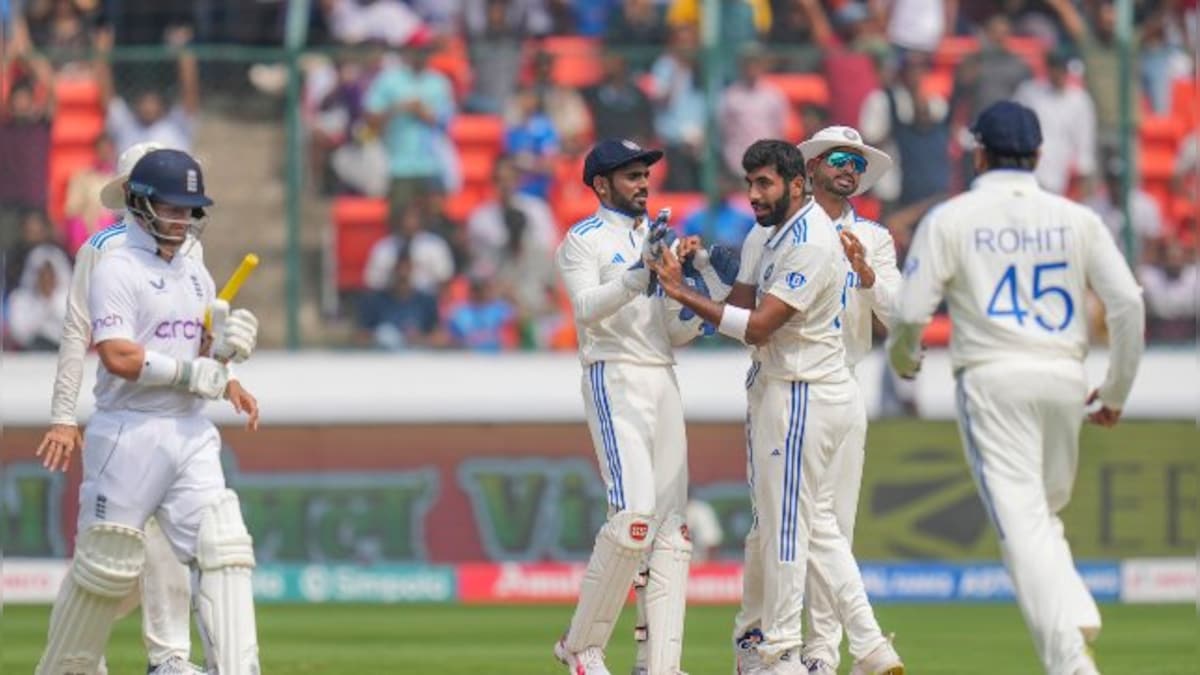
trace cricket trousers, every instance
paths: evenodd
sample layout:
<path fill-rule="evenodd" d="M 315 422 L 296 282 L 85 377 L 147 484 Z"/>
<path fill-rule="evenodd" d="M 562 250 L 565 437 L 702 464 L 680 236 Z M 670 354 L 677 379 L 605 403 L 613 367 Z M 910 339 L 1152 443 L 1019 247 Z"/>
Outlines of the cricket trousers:
<path fill-rule="evenodd" d="M 1097 605 L 1076 569 L 1059 514 L 1069 501 L 1077 469 L 1079 436 L 1087 391 L 1084 369 L 1079 361 L 1066 360 L 1004 361 L 966 368 L 955 375 L 958 424 L 968 464 L 983 504 L 999 538 L 1004 560 L 1014 584 L 1018 604 L 1034 641 L 1035 649 L 1048 675 L 1069 675 L 1086 662 L 1086 641 L 1097 636 L 1101 623 Z"/>
<path fill-rule="evenodd" d="M 757 628 L 764 634 L 757 650 L 768 664 L 802 643 L 803 631 L 802 616 L 808 572 L 828 588 L 836 612 L 846 626 L 852 654 L 861 659 L 885 641 L 866 596 L 860 572 L 835 512 L 838 487 L 831 479 L 837 459 L 855 443 L 854 430 L 862 424 L 862 405 L 856 381 L 831 384 L 818 384 L 761 377 L 756 363 L 748 375 L 747 470 L 754 508 L 754 523 L 746 540 L 743 604 L 735 622 L 734 640 Z"/>

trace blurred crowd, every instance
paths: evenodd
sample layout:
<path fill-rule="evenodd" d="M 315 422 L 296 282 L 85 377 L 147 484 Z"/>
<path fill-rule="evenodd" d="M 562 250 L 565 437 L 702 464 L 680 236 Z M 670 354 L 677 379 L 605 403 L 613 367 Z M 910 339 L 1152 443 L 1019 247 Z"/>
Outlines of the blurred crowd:
<path fill-rule="evenodd" d="M 976 113 L 998 99 L 1015 98 L 1037 111 L 1045 139 L 1037 174 L 1043 186 L 1093 206 L 1119 238 L 1128 210 L 1153 341 L 1187 341 L 1196 338 L 1195 197 L 1200 186 L 1193 61 L 1198 39 L 1197 0 L 1136 0 L 1132 166 L 1121 163 L 1116 16 L 1112 0 L 724 0 L 717 21 L 717 49 L 701 45 L 704 0 L 313 0 L 304 67 L 303 106 L 311 184 L 333 200 L 333 239 L 362 202 L 385 203 L 373 243 L 356 258 L 345 246 L 335 256 L 340 309 L 358 324 L 356 344 L 391 349 L 453 346 L 470 349 L 571 348 L 574 338 L 551 258 L 562 232 L 595 206 L 579 179 L 582 155 L 597 137 L 623 137 L 667 151 L 652 188 L 674 209 L 678 229 L 736 246 L 754 221 L 741 195 L 740 154 L 757 137 L 798 140 L 829 124 L 852 125 L 897 160 L 897 168 L 857 205 L 890 229 L 902 254 L 927 209 L 972 181 L 970 124 Z M 201 110 L 200 77 L 189 44 L 279 45 L 283 38 L 285 1 L 162 0 L 150 12 L 127 0 L 7 0 L 4 91 L 0 91 L 0 245 L 9 247 L 8 343 L 29 349 L 55 341 L 29 327 L 52 319 L 18 319 L 33 296 L 53 305 L 71 255 L 87 236 L 113 221 L 94 196 L 123 147 L 147 139 L 190 150 Z M 58 93 L 75 78 L 93 84 L 104 107 L 88 161 L 55 181 L 48 158 Z M 122 89 L 109 61 L 112 48 L 165 43 L 176 62 L 149 87 Z M 285 80 L 276 66 L 251 67 L 248 79 L 262 92 L 278 92 Z M 1135 186 L 1125 203 L 1120 187 L 1127 173 Z"/>

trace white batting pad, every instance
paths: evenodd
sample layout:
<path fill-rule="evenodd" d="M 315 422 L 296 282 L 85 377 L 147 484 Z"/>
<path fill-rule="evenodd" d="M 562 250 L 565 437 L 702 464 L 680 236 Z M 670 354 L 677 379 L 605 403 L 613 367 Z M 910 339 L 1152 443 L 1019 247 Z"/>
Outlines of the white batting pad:
<path fill-rule="evenodd" d="M 651 547 L 654 535 L 652 518 L 644 514 L 622 511 L 612 516 L 598 533 L 590 560 L 581 585 L 580 596 L 564 645 L 569 652 L 578 653 L 590 647 L 603 647 L 607 644 L 627 595 L 635 573 L 646 551 Z"/>
<path fill-rule="evenodd" d="M 98 672 L 120 602 L 136 585 L 144 563 L 144 543 L 141 531 L 126 526 L 103 522 L 92 525 L 78 535 L 70 574 L 65 578 L 51 614 L 47 646 L 36 671 L 37 675 L 61 675 Z"/>
<path fill-rule="evenodd" d="M 178 559 L 173 548 L 154 518 L 149 518 L 145 527 L 146 559 L 145 568 L 141 577 L 142 633 L 149 661 L 160 665 L 175 656 L 187 661 L 191 650 L 191 573 L 188 567 Z"/>
<path fill-rule="evenodd" d="M 688 572 L 693 548 L 685 521 L 679 514 L 671 514 L 658 526 L 649 563 L 649 577 L 646 592 L 646 611 L 648 623 L 648 673 L 674 674 L 679 672 L 682 649 Z"/>
<path fill-rule="evenodd" d="M 251 538 L 245 526 L 236 494 L 227 489 L 216 502 L 208 506 L 202 518 L 197 540 L 197 551 L 193 577 L 194 609 L 209 671 L 219 675 L 256 675 L 260 672 L 251 576 L 255 561 Z"/>
<path fill-rule="evenodd" d="M 646 609 L 646 589 L 649 578 L 648 559 L 641 564 L 634 577 L 633 586 L 635 597 L 636 617 L 634 629 L 635 651 L 635 660 L 634 673 L 643 673 L 647 667 L 648 661 L 648 629 Z"/>

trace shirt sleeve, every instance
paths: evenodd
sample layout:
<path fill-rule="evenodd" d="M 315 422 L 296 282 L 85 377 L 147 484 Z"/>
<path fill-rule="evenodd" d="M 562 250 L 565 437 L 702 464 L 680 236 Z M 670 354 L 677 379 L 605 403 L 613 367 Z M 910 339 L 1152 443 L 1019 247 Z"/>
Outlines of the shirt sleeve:
<path fill-rule="evenodd" d="M 391 86 L 390 85 L 391 79 L 387 73 L 383 73 L 375 79 L 365 93 L 363 100 L 363 107 L 368 113 L 375 114 L 380 114 L 385 112 L 392 102 Z"/>
<path fill-rule="evenodd" d="M 1117 409 L 1123 408 L 1133 383 L 1145 346 L 1145 310 L 1141 290 L 1107 229 L 1098 218 L 1094 218 L 1089 244 L 1086 272 L 1089 283 L 1104 304 L 1106 325 L 1109 335 L 1109 366 L 1105 379 L 1099 388 L 1099 398 L 1107 406 Z"/>
<path fill-rule="evenodd" d="M 598 261 L 584 235 L 569 234 L 556 253 L 556 262 L 568 294 L 571 299 L 574 315 L 577 321 L 584 325 L 596 323 L 612 315 L 636 296 L 639 290 L 627 287 L 621 276 L 601 284 Z"/>
<path fill-rule="evenodd" d="M 76 425 L 76 407 L 82 383 L 83 359 L 90 341 L 89 282 L 100 251 L 85 243 L 78 251 L 67 299 L 67 306 L 58 354 L 57 371 L 52 394 L 50 424 Z"/>
<path fill-rule="evenodd" d="M 896 311 L 895 305 L 902 285 L 902 278 L 897 266 L 895 246 L 892 236 L 884 229 L 880 227 L 873 234 L 874 247 L 870 254 L 869 262 L 875 274 L 875 282 L 871 289 L 864 289 L 870 296 L 870 305 L 873 312 L 885 326 L 890 329 L 893 323 Z"/>
<path fill-rule="evenodd" d="M 735 282 L 737 283 L 752 286 L 757 286 L 757 267 L 762 255 L 769 229 L 755 225 L 746 236 L 741 247 L 739 267 Z"/>
<path fill-rule="evenodd" d="M 778 263 L 775 278 L 768 292 L 801 313 L 805 312 L 812 306 L 818 295 L 826 289 L 832 277 L 830 258 L 835 253 L 830 249 L 809 244 L 802 244 L 793 247 Z"/>
<path fill-rule="evenodd" d="M 364 285 L 371 290 L 383 290 L 390 285 L 392 273 L 395 267 L 397 255 L 397 245 L 393 238 L 385 238 L 374 245 L 368 255 L 368 259 L 364 267 L 363 278 Z"/>
<path fill-rule="evenodd" d="M 945 286 L 954 270 L 951 253 L 945 241 L 945 234 L 937 217 L 939 208 L 929 213 L 918 227 L 905 264 L 904 279 L 889 335 L 888 350 L 893 365 L 902 373 L 908 371 L 911 364 L 917 361 L 921 348 L 921 335 L 943 297 Z"/>
<path fill-rule="evenodd" d="M 92 275 L 89 296 L 89 310 L 91 318 L 92 342 L 96 344 L 113 339 L 133 340 L 135 336 L 134 327 L 137 314 L 136 292 L 130 280 L 128 265 L 113 255 L 109 255 L 99 261 Z"/>

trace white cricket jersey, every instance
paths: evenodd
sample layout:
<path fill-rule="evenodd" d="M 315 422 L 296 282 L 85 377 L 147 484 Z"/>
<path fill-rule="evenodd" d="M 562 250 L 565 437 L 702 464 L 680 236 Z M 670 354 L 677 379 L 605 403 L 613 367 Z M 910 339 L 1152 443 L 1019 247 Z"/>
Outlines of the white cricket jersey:
<path fill-rule="evenodd" d="M 674 363 L 673 346 L 682 344 L 699 335 L 702 323 L 698 318 L 680 319 L 681 305 L 659 293 L 648 297 L 643 290 L 631 290 L 622 283 L 623 274 L 639 259 L 646 227 L 644 215 L 638 219 L 602 206 L 594 215 L 573 226 L 557 249 L 556 264 L 572 303 L 581 361 L 586 365 L 601 361 L 617 361 L 648 365 L 670 365 Z"/>
<path fill-rule="evenodd" d="M 170 263 L 156 255 L 157 242 L 140 226 L 127 227 L 125 245 L 106 253 L 96 265 L 92 275 L 89 305 L 91 316 L 92 339 L 95 344 L 112 339 L 131 340 L 150 350 L 181 360 L 192 360 L 198 356 L 203 333 L 203 315 L 215 297 L 215 286 L 210 274 L 201 263 L 188 256 L 177 256 Z M 98 409 L 103 411 L 126 410 L 181 416 L 198 413 L 204 406 L 204 400 L 190 393 L 167 387 L 142 385 L 113 375 L 100 365 L 95 392 Z"/>
<path fill-rule="evenodd" d="M 67 301 L 67 308 L 58 355 L 58 363 L 51 404 L 50 424 L 76 425 L 76 406 L 82 383 L 83 359 L 91 342 L 91 314 L 88 307 L 91 276 L 96 264 L 104 255 L 125 245 L 127 228 L 137 224 L 128 224 L 125 219 L 95 233 L 77 250 Z M 203 249 L 199 240 L 192 237 L 181 249 L 185 255 L 203 264 Z"/>
<path fill-rule="evenodd" d="M 842 309 L 848 289 L 845 285 L 849 268 L 835 226 L 823 209 L 810 200 L 794 217 L 776 229 L 765 243 L 757 268 L 757 296 L 760 302 L 764 293 L 774 295 L 798 311 L 773 333 L 765 344 L 756 347 L 753 359 L 762 364 L 761 374 L 777 379 L 815 383 L 840 383 L 849 379 L 842 334 Z"/>
<path fill-rule="evenodd" d="M 970 191 L 951 199 L 928 214 L 919 227 L 905 265 L 905 280 L 896 321 L 905 325 L 897 339 L 911 348 L 944 295 L 952 318 L 951 356 L 956 369 L 1007 359 L 1027 361 L 1031 357 L 1083 360 L 1089 347 L 1085 291 L 1091 286 L 1105 304 L 1112 356 L 1108 378 L 1100 390 L 1102 402 L 1120 408 L 1128 394 L 1143 347 L 1144 312 L 1140 290 L 1105 225 L 1091 209 L 1040 189 L 1032 172 L 992 169 L 975 180 Z"/>
<path fill-rule="evenodd" d="M 859 216 L 849 205 L 834 224 L 840 229 L 845 229 L 855 235 L 864 246 L 867 260 L 875 275 L 875 284 L 869 289 L 861 288 L 861 280 L 851 267 L 847 272 L 847 282 L 850 289 L 845 307 L 843 333 L 848 365 L 852 368 L 871 351 L 873 336 L 872 313 L 886 326 L 891 329 L 895 301 L 901 285 L 901 276 L 897 267 L 895 246 L 892 237 L 887 229 L 875 221 Z"/>

